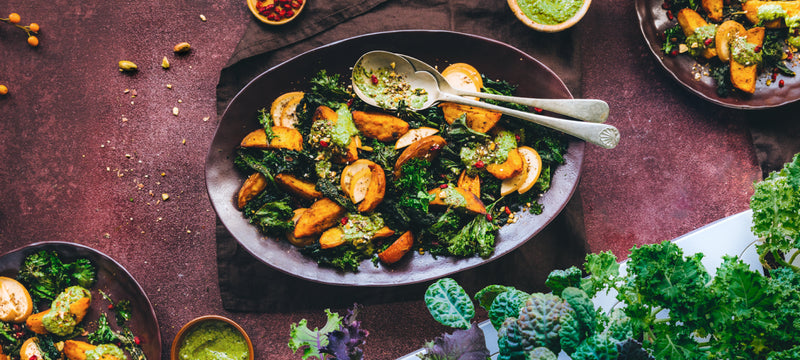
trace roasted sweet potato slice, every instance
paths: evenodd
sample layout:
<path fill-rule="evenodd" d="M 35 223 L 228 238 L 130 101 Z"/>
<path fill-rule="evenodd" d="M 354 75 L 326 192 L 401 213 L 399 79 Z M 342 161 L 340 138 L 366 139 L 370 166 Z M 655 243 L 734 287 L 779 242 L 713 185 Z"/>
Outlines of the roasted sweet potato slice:
<path fill-rule="evenodd" d="M 692 35 L 698 28 L 709 25 L 705 19 L 700 14 L 693 10 L 688 8 L 685 8 L 680 10 L 676 16 L 677 20 L 687 37 Z M 702 56 L 707 59 L 712 58 L 716 56 L 716 50 L 713 48 L 707 48 L 702 52 Z M 686 44 L 690 46 L 692 44 Z"/>
<path fill-rule="evenodd" d="M 485 206 L 477 196 L 464 188 L 450 186 L 446 188 L 436 188 L 428 192 L 436 197 L 429 203 L 432 205 L 437 205 L 450 206 L 478 214 L 486 214 L 486 210 Z"/>
<path fill-rule="evenodd" d="M 423 138 L 436 134 L 439 130 L 434 128 L 426 127 L 419 127 L 421 128 L 412 129 L 400 137 L 395 144 L 395 149 L 400 149 L 410 145 L 415 142 Z"/>
<path fill-rule="evenodd" d="M 86 342 L 73 340 L 66 340 L 64 343 L 63 353 L 67 358 L 69 360 L 86 360 L 86 351 L 92 350 L 96 348 L 96 346 Z"/>
<path fill-rule="evenodd" d="M 448 82 L 452 87 L 463 90 L 478 92 L 483 88 L 483 83 L 481 75 L 479 71 L 471 65 L 464 63 L 454 63 L 445 68 L 442 72 L 442 76 L 446 78 Z"/>
<path fill-rule="evenodd" d="M 742 9 L 749 21 L 753 24 L 760 24 L 761 21 L 758 17 L 758 8 L 763 5 L 769 4 L 770 5 L 780 5 L 787 13 L 787 17 L 791 17 L 800 13 L 800 1 L 767 1 L 749 0 L 742 5 Z M 763 27 L 772 29 L 775 28 L 780 28 L 785 26 L 785 22 L 782 18 L 777 20 L 769 21 L 763 23 Z"/>
<path fill-rule="evenodd" d="M 753 64 L 748 66 L 737 62 L 731 58 L 730 63 L 731 81 L 734 87 L 740 90 L 750 94 L 754 93 L 757 75 L 757 64 Z M 745 36 L 748 43 L 758 46 L 762 46 L 765 35 L 765 29 L 762 27 L 755 27 L 746 31 Z"/>
<path fill-rule="evenodd" d="M 344 234 L 343 230 L 338 227 L 332 227 L 321 234 L 319 242 L 322 249 L 327 249 L 331 248 L 336 247 L 345 243 Z"/>
<path fill-rule="evenodd" d="M 295 226 L 294 235 L 297 238 L 302 238 L 320 234 L 324 231 L 336 225 L 344 215 L 346 210 L 335 202 L 327 198 L 322 198 L 313 203 L 308 210 L 302 213 Z"/>
<path fill-rule="evenodd" d="M 723 15 L 723 6 L 724 0 L 702 0 L 701 6 L 707 15 L 709 19 L 715 22 L 719 22 L 722 21 Z"/>
<path fill-rule="evenodd" d="M 359 212 L 371 212 L 384 200 L 386 184 L 385 173 L 382 167 L 372 162 L 369 166 L 371 174 L 371 179 L 364 198 L 362 202 L 358 204 L 357 208 Z"/>
<path fill-rule="evenodd" d="M 242 210 L 247 203 L 254 198 L 267 187 L 267 180 L 265 176 L 259 172 L 255 172 L 248 177 L 243 184 L 238 193 L 237 202 L 237 207 Z"/>
<path fill-rule="evenodd" d="M 86 315 L 91 304 L 91 297 L 83 297 L 69 304 L 69 312 L 75 316 L 76 323 L 80 323 Z"/>
<path fill-rule="evenodd" d="M 294 128 L 297 122 L 297 107 L 304 96 L 303 92 L 296 91 L 283 94 L 274 100 L 271 106 L 270 112 L 274 125 L 279 126 Z"/>
<path fill-rule="evenodd" d="M 310 200 L 317 199 L 323 197 L 323 194 L 317 190 L 315 184 L 301 179 L 289 174 L 282 173 L 275 176 L 275 180 L 280 187 L 299 197 Z"/>
<path fill-rule="evenodd" d="M 406 231 L 387 248 L 378 254 L 379 260 L 385 264 L 392 264 L 398 261 L 413 247 L 414 239 L 413 233 L 410 231 Z"/>
<path fill-rule="evenodd" d="M 409 131 L 409 124 L 405 121 L 397 117 L 385 113 L 375 112 L 353 111 L 352 114 L 353 120 L 357 128 L 363 135 L 369 138 L 374 138 L 380 141 L 387 142 L 394 141 Z"/>
<path fill-rule="evenodd" d="M 743 25 L 733 20 L 728 20 L 719 25 L 715 37 L 715 48 L 718 57 L 721 61 L 726 62 L 730 60 L 731 47 L 731 43 L 737 36 L 743 36 L 746 31 Z"/>
<path fill-rule="evenodd" d="M 437 157 L 442 148 L 446 145 L 446 141 L 441 136 L 433 135 L 421 139 L 418 141 L 405 148 L 403 152 L 399 155 L 394 167 L 394 175 L 395 177 L 399 176 L 403 164 L 404 164 L 411 159 L 416 158 L 432 159 Z"/>
<path fill-rule="evenodd" d="M 45 334 L 49 333 L 43 324 L 43 317 L 50 311 L 49 309 L 44 311 L 30 315 L 26 320 L 26 326 L 33 332 L 39 334 Z"/>
<path fill-rule="evenodd" d="M 523 168 L 523 161 L 517 149 L 513 149 L 509 151 L 507 159 L 504 163 L 496 164 L 490 164 L 485 167 L 487 171 L 498 179 L 505 180 L 517 175 Z"/>
<path fill-rule="evenodd" d="M 296 238 L 293 231 L 287 231 L 286 234 L 287 241 L 294 245 L 298 247 L 304 247 L 313 244 L 317 239 L 316 237 L 312 236 L 300 238 Z M 294 215 L 292 219 L 295 225 L 300 217 L 304 212 L 308 210 L 307 208 L 300 208 L 294 210 Z"/>
<path fill-rule="evenodd" d="M 463 114 L 466 114 L 466 124 L 472 129 L 476 131 L 485 133 L 492 129 L 502 116 L 501 113 L 492 111 L 477 107 L 452 103 L 443 103 L 439 105 L 443 112 L 445 120 L 450 124 Z"/>
<path fill-rule="evenodd" d="M 380 229 L 376 231 L 377 232 L 373 235 L 373 239 L 380 238 L 388 237 L 394 235 L 395 231 L 386 226 L 385 226 Z"/>
<path fill-rule="evenodd" d="M 280 148 L 301 151 L 303 147 L 303 141 L 302 134 L 295 129 L 281 126 L 273 126 L 271 129 L 274 136 L 268 143 L 266 132 L 264 129 L 258 129 L 253 131 L 246 136 L 245 137 L 240 144 L 241 147 L 264 148 Z"/>
<path fill-rule="evenodd" d="M 473 193 L 478 197 L 480 197 L 480 180 L 479 176 L 471 176 L 467 175 L 466 171 L 462 171 L 459 177 L 457 184 L 458 188 L 463 188 Z"/>

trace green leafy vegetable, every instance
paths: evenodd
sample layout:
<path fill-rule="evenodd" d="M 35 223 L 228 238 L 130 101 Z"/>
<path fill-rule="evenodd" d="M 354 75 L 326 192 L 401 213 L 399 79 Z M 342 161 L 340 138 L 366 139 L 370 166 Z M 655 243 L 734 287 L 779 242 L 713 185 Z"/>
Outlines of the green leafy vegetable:
<path fill-rule="evenodd" d="M 494 298 L 488 310 L 488 316 L 495 329 L 499 329 L 503 322 L 508 318 L 517 318 L 520 313 L 520 309 L 523 307 L 530 296 L 528 293 L 512 288 L 509 290 L 499 294 Z"/>
<path fill-rule="evenodd" d="M 486 360 L 491 355 L 485 345 L 485 339 L 483 331 L 473 322 L 469 329 L 465 330 L 457 329 L 451 334 L 444 334 L 433 341 L 425 345 L 426 353 L 420 356 L 422 360 Z"/>
<path fill-rule="evenodd" d="M 118 338 L 118 334 L 113 331 L 109 325 L 107 319 L 106 314 L 101 314 L 97 321 L 97 329 L 93 332 L 88 335 L 87 340 L 92 344 L 98 345 L 99 344 L 114 343 Z"/>
<path fill-rule="evenodd" d="M 753 211 L 753 225 L 752 230 L 755 235 L 764 239 L 763 244 L 759 244 L 757 248 L 764 265 L 769 268 L 769 264 L 765 259 L 769 253 L 781 265 L 800 271 L 797 267 L 783 260 L 783 254 L 796 248 L 800 247 L 800 154 L 796 154 L 791 162 L 787 163 L 781 171 L 773 172 L 765 179 L 755 185 L 755 190 L 750 202 L 750 206 Z"/>
<path fill-rule="evenodd" d="M 435 320 L 444 325 L 462 329 L 466 329 L 470 327 L 470 323 L 475 314 L 474 306 L 469 297 L 461 286 L 458 285 L 456 281 L 450 278 L 443 278 L 430 285 L 426 291 L 424 298 L 425 304 Z"/>
<path fill-rule="evenodd" d="M 28 290 L 38 307 L 49 307 L 50 303 L 66 288 L 73 285 L 79 285 L 85 287 L 91 287 L 96 280 L 96 270 L 93 264 L 85 259 L 79 259 L 72 263 L 64 263 L 55 251 L 42 250 L 26 257 L 19 271 L 17 278 Z"/>
<path fill-rule="evenodd" d="M 563 290 L 568 287 L 580 287 L 582 276 L 582 271 L 578 268 L 573 266 L 565 270 L 553 270 L 548 276 L 544 284 L 548 286 L 554 295 L 561 296 Z"/>
<path fill-rule="evenodd" d="M 486 216 L 478 214 L 453 237 L 448 242 L 447 247 L 450 254 L 458 256 L 470 256 L 477 254 L 485 259 L 490 256 L 494 250 L 494 244 L 496 236 L 497 225 L 488 220 Z"/>
<path fill-rule="evenodd" d="M 515 289 L 512 287 L 502 285 L 498 285 L 489 285 L 479 291 L 475 294 L 474 298 L 478 303 L 478 305 L 488 311 L 491 307 L 494 300 L 498 295 L 502 293 L 511 290 Z"/>
<path fill-rule="evenodd" d="M 323 359 L 323 356 L 320 350 L 329 344 L 328 336 L 331 332 L 341 329 L 343 318 L 337 313 L 331 312 L 330 309 L 325 309 L 327 320 L 325 325 L 321 328 L 310 329 L 307 324 L 307 320 L 303 319 L 296 323 L 290 324 L 290 337 L 289 346 L 295 354 L 298 350 L 302 350 L 302 359 L 316 358 Z"/>

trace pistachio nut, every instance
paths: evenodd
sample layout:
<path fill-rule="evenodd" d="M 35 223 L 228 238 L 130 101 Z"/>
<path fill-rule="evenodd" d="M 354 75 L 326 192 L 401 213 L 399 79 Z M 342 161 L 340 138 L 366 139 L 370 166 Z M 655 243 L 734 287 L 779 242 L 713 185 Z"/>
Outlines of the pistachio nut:
<path fill-rule="evenodd" d="M 130 72 L 138 70 L 138 68 L 136 64 L 130 61 L 123 60 L 118 62 L 118 64 L 120 71 L 125 71 Z"/>
<path fill-rule="evenodd" d="M 167 69 L 170 67 L 170 64 L 166 56 L 164 58 L 163 56 L 162 62 L 161 64 L 162 68 Z"/>
<path fill-rule="evenodd" d="M 174 46 L 173 51 L 174 49 L 174 52 L 179 54 L 188 52 L 189 51 L 191 47 L 189 43 L 187 42 L 183 42 Z"/>

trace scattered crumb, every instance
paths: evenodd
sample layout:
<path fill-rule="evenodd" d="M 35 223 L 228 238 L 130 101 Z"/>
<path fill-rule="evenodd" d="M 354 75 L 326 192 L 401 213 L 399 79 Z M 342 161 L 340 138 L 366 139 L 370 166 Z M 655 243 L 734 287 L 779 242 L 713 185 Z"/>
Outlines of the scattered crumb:
<path fill-rule="evenodd" d="M 203 20 L 203 22 L 207 21 L 207 19 L 205 15 L 201 14 L 199 16 L 202 22 Z"/>
<path fill-rule="evenodd" d="M 179 115 L 179 111 L 178 107 L 174 107 L 173 106 L 172 113 L 174 116 L 178 116 Z"/>

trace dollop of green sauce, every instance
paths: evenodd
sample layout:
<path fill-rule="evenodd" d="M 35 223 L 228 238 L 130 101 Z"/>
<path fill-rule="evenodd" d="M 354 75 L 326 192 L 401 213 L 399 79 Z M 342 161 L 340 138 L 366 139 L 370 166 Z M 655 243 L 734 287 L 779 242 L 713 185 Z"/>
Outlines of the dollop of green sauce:
<path fill-rule="evenodd" d="M 397 108 L 402 100 L 409 107 L 415 109 L 421 109 L 428 99 L 428 94 L 426 90 L 421 88 L 412 88 L 410 84 L 406 81 L 403 75 L 399 74 L 390 68 L 381 68 L 371 72 L 360 66 L 354 69 L 353 77 L 356 85 L 361 91 L 365 95 L 375 100 L 380 107 L 387 108 Z"/>
<path fill-rule="evenodd" d="M 368 246 L 367 246 L 378 230 L 384 227 L 384 221 L 379 213 L 375 213 L 368 216 L 357 214 L 347 214 L 348 223 L 342 226 L 343 233 L 343 237 L 346 241 L 350 242 L 355 246 L 363 250 L 370 250 Z"/>
<path fill-rule="evenodd" d="M 49 312 L 42 317 L 42 322 L 46 330 L 53 334 L 61 336 L 66 336 L 72 333 L 78 322 L 75 314 L 70 312 L 70 305 L 83 298 L 91 298 L 91 294 L 89 290 L 79 286 L 72 286 L 67 288 L 57 296 L 55 300 L 51 303 L 51 308 Z"/>
<path fill-rule="evenodd" d="M 342 148 L 346 148 L 352 140 L 352 137 L 358 134 L 358 130 L 354 123 L 351 113 L 347 105 L 343 104 L 336 109 L 338 120 L 331 130 L 331 138 L 334 144 Z"/>
<path fill-rule="evenodd" d="M 764 21 L 771 21 L 786 17 L 787 12 L 782 6 L 775 4 L 766 4 L 758 7 L 757 12 L 757 16 L 759 20 Z"/>
<path fill-rule="evenodd" d="M 475 147 L 461 147 L 459 155 L 463 164 L 468 167 L 473 167 L 478 160 L 482 161 L 485 165 L 502 163 L 506 161 L 509 152 L 517 147 L 516 135 L 510 131 L 504 130 L 497 133 L 491 142 L 479 145 Z"/>
<path fill-rule="evenodd" d="M 562 23 L 570 19 L 576 14 L 583 4 L 583 0 L 517 0 L 517 3 L 524 14 L 533 21 L 537 23 L 549 25 L 554 25 Z"/>
<path fill-rule="evenodd" d="M 745 66 L 748 66 L 760 63 L 762 60 L 762 56 L 761 52 L 755 52 L 756 45 L 747 42 L 745 37 L 736 37 L 731 43 L 731 55 L 734 61 Z"/>
<path fill-rule="evenodd" d="M 713 39 L 716 35 L 717 25 L 713 24 L 707 25 L 696 28 L 693 34 L 686 38 L 686 42 L 690 54 L 695 57 L 700 55 L 706 49 L 715 44 L 712 40 L 709 44 L 705 44 L 707 39 Z"/>
<path fill-rule="evenodd" d="M 179 357 L 186 360 L 245 360 L 249 358 L 249 350 L 243 335 L 232 326 L 226 323 L 219 321 L 207 321 L 198 325 L 188 333 L 180 344 Z"/>
<path fill-rule="evenodd" d="M 451 185 L 446 188 L 442 189 L 439 196 L 445 204 L 455 207 L 465 207 L 467 202 L 466 199 L 454 186 Z"/>
<path fill-rule="evenodd" d="M 98 360 L 102 359 L 104 355 L 112 356 L 117 359 L 122 360 L 127 359 L 126 355 L 120 348 L 113 344 L 103 344 L 85 352 L 86 360 Z"/>

